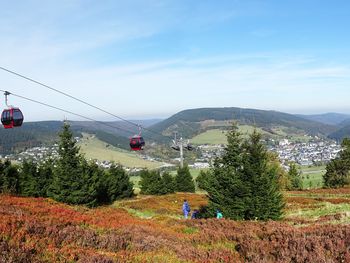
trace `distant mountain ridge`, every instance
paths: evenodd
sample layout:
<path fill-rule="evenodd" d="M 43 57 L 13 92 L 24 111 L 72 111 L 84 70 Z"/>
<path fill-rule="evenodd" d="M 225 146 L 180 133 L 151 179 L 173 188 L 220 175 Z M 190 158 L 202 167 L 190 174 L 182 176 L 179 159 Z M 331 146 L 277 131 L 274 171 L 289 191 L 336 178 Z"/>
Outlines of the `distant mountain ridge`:
<path fill-rule="evenodd" d="M 297 114 L 296 116 L 306 119 L 319 122 L 322 123 L 332 125 L 337 125 L 344 126 L 345 124 L 342 125 L 343 122 L 346 121 L 350 124 L 350 114 L 336 113 L 325 113 L 323 114 L 307 115 Z"/>

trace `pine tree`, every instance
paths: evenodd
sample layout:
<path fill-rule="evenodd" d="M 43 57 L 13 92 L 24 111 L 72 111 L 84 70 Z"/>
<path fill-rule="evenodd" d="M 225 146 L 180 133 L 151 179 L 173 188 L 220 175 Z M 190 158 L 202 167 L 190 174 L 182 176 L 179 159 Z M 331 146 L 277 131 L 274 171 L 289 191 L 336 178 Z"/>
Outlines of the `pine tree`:
<path fill-rule="evenodd" d="M 121 166 L 112 165 L 110 169 L 109 169 L 106 177 L 107 186 L 107 190 L 109 202 L 113 202 L 118 199 L 132 197 L 133 195 L 133 185 L 130 181 L 130 180 L 129 176 Z"/>
<path fill-rule="evenodd" d="M 209 202 L 206 213 L 213 215 L 218 208 L 225 217 L 233 219 L 256 219 L 263 220 L 280 218 L 284 204 L 280 190 L 276 165 L 269 165 L 270 158 L 264 146 L 260 141 L 261 137 L 255 130 L 248 140 L 243 140 L 235 124 L 230 132 L 227 133 L 228 140 L 228 144 L 222 157 L 215 160 L 213 167 L 206 173 L 202 175 L 201 186 L 208 192 Z"/>
<path fill-rule="evenodd" d="M 37 197 L 39 196 L 38 175 L 38 169 L 37 164 L 32 161 L 24 161 L 22 164 L 20 175 L 20 194 L 24 196 L 28 196 Z"/>
<path fill-rule="evenodd" d="M 325 187 L 329 187 L 333 188 L 342 187 L 350 183 L 350 139 L 346 138 L 342 141 L 342 150 L 339 154 L 339 157 L 336 158 L 332 160 L 327 164 L 326 168 L 326 172 L 323 177 Z"/>
<path fill-rule="evenodd" d="M 222 157 L 216 159 L 212 168 L 205 173 L 202 173 L 199 179 L 201 189 L 207 190 L 209 201 L 208 207 L 201 209 L 209 216 L 214 216 L 217 209 L 221 211 L 225 217 L 233 219 L 244 219 L 246 203 L 249 201 L 250 191 L 248 186 L 244 184 L 242 170 L 243 170 L 242 155 L 242 139 L 240 134 L 236 125 L 233 125 L 232 129 L 227 134 L 227 141 L 228 143 L 222 156 Z"/>
<path fill-rule="evenodd" d="M 288 190 L 301 190 L 302 188 L 302 184 L 301 173 L 298 169 L 295 163 L 290 163 L 289 166 L 288 176 L 290 184 L 289 185 Z"/>
<path fill-rule="evenodd" d="M 162 195 L 170 193 L 174 193 L 175 189 L 175 184 L 174 179 L 170 174 L 166 172 L 162 174 L 161 176 L 160 171 L 151 171 L 146 170 L 142 171 L 140 176 L 141 176 L 140 184 L 141 192 L 142 194 L 157 195 Z"/>
<path fill-rule="evenodd" d="M 99 178 L 95 168 L 87 163 L 85 159 L 79 154 L 79 147 L 78 147 L 71 131 L 69 124 L 65 122 L 63 126 L 63 129 L 59 136 L 60 137 L 58 153 L 59 153 L 59 157 L 55 165 L 56 166 L 53 171 L 53 176 L 52 183 L 49 190 L 49 196 L 58 201 L 73 204 L 84 204 L 90 206 L 97 206 L 97 189 L 99 185 Z"/>
<path fill-rule="evenodd" d="M 161 184 L 161 180 L 160 172 L 158 171 L 153 171 L 143 170 L 140 175 L 141 178 L 140 183 L 141 193 L 144 194 L 155 195 L 159 194 L 159 188 Z"/>
<path fill-rule="evenodd" d="M 40 197 L 48 197 L 48 191 L 52 183 L 53 177 L 53 169 L 54 165 L 55 165 L 53 160 L 48 160 L 45 162 L 40 164 L 38 168 L 38 176 L 37 181 L 38 189 L 38 193 Z"/>
<path fill-rule="evenodd" d="M 251 196 L 248 202 L 247 210 L 245 215 L 245 219 L 256 219 L 260 220 L 275 219 L 273 220 L 279 219 L 282 215 L 282 211 L 285 205 L 278 181 L 278 174 L 268 166 L 268 156 L 266 148 L 261 142 L 261 135 L 255 130 L 253 132 L 243 145 L 244 149 L 244 157 L 243 161 L 244 171 L 244 179 L 250 190 Z"/>
<path fill-rule="evenodd" d="M 186 164 L 183 168 L 179 167 L 177 171 L 177 174 L 175 178 L 176 191 L 181 192 L 195 192 L 195 185 L 192 177 L 190 173 L 189 169 L 187 165 Z"/>
<path fill-rule="evenodd" d="M 0 172 L 1 179 L 0 181 L 1 187 L 0 191 L 4 193 L 15 194 L 19 194 L 20 192 L 20 181 L 18 169 L 15 165 L 11 164 L 11 162 L 7 160 L 2 164 L 1 163 Z"/>
<path fill-rule="evenodd" d="M 159 188 L 159 194 L 165 194 L 174 193 L 175 189 L 175 182 L 173 177 L 170 173 L 166 172 L 164 172 L 161 177 L 161 180 Z"/>

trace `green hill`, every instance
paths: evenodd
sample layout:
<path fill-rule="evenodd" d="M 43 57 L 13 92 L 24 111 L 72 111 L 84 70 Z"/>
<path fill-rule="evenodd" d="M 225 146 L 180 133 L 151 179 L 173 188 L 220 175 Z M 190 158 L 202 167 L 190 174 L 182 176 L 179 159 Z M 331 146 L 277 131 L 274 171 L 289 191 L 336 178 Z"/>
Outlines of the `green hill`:
<path fill-rule="evenodd" d="M 0 128 L 0 155 L 3 155 L 22 151 L 28 148 L 50 144 L 52 144 L 58 140 L 58 135 L 63 125 L 63 121 L 41 121 L 39 122 L 24 122 L 21 128 L 7 129 Z M 138 132 L 135 126 L 121 121 L 111 122 L 107 122 L 108 126 L 89 121 L 69 121 L 72 130 L 75 136 L 82 137 L 81 133 L 84 132 L 96 135 L 97 138 L 119 148 L 129 150 L 129 137 Z M 135 121 L 134 122 L 146 127 L 159 121 L 158 119 L 151 120 Z"/>
<path fill-rule="evenodd" d="M 234 120 L 241 125 L 248 125 L 258 127 L 268 132 L 273 133 L 276 127 L 281 128 L 285 133 L 318 135 L 325 136 L 337 130 L 336 126 L 321 123 L 309 120 L 290 114 L 274 111 L 257 110 L 253 109 L 247 109 L 231 107 L 232 108 L 205 108 L 185 110 L 178 113 L 165 120 L 150 127 L 150 129 L 154 130 L 164 135 L 171 136 L 175 130 L 184 137 L 191 138 L 208 130 L 213 129 L 227 129 Z"/>
<path fill-rule="evenodd" d="M 142 159 L 138 153 L 124 150 L 115 147 L 95 137 L 96 136 L 83 133 L 83 137 L 79 144 L 81 151 L 85 156 L 86 158 L 91 159 L 95 159 L 101 161 L 112 161 L 120 164 L 127 167 L 134 167 L 147 168 L 151 169 L 156 168 L 163 164 L 159 162 L 153 162 Z"/>

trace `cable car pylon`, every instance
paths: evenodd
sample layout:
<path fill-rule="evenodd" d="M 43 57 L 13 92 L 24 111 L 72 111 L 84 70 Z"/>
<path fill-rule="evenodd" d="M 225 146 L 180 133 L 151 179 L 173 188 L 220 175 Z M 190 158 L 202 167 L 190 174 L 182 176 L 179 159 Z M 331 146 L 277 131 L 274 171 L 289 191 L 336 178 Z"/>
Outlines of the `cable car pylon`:
<path fill-rule="evenodd" d="M 173 145 L 170 147 L 173 149 L 180 152 L 180 167 L 183 168 L 183 161 L 184 159 L 183 154 L 183 150 L 184 148 L 189 151 L 191 151 L 195 148 L 189 143 L 189 140 L 187 140 L 187 143 L 181 136 L 180 139 L 177 139 L 177 132 L 175 132 L 174 135 Z"/>

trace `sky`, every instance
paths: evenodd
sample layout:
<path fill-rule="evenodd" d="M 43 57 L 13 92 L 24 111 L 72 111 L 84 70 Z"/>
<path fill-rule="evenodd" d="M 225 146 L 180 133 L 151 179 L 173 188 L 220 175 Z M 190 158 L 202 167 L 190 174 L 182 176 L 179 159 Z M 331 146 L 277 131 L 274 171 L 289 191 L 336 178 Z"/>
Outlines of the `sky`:
<path fill-rule="evenodd" d="M 14 71 L 79 98 L 121 117 L 131 119 L 164 118 L 183 110 L 206 107 L 237 107 L 310 114 L 329 112 L 350 113 L 350 1 L 346 0 L 228 0 L 207 1 L 203 0 L 160 0 L 100 1 L 78 0 L 18 1 L 0 0 L 0 66 Z M 115 118 L 48 89 L 0 70 L 0 89 L 102 121 L 111 121 Z M 27 121 L 72 119 L 79 120 L 80 118 L 10 95 L 8 103 L 21 108 Z M 5 108 L 4 98 L 0 105 Z"/>

